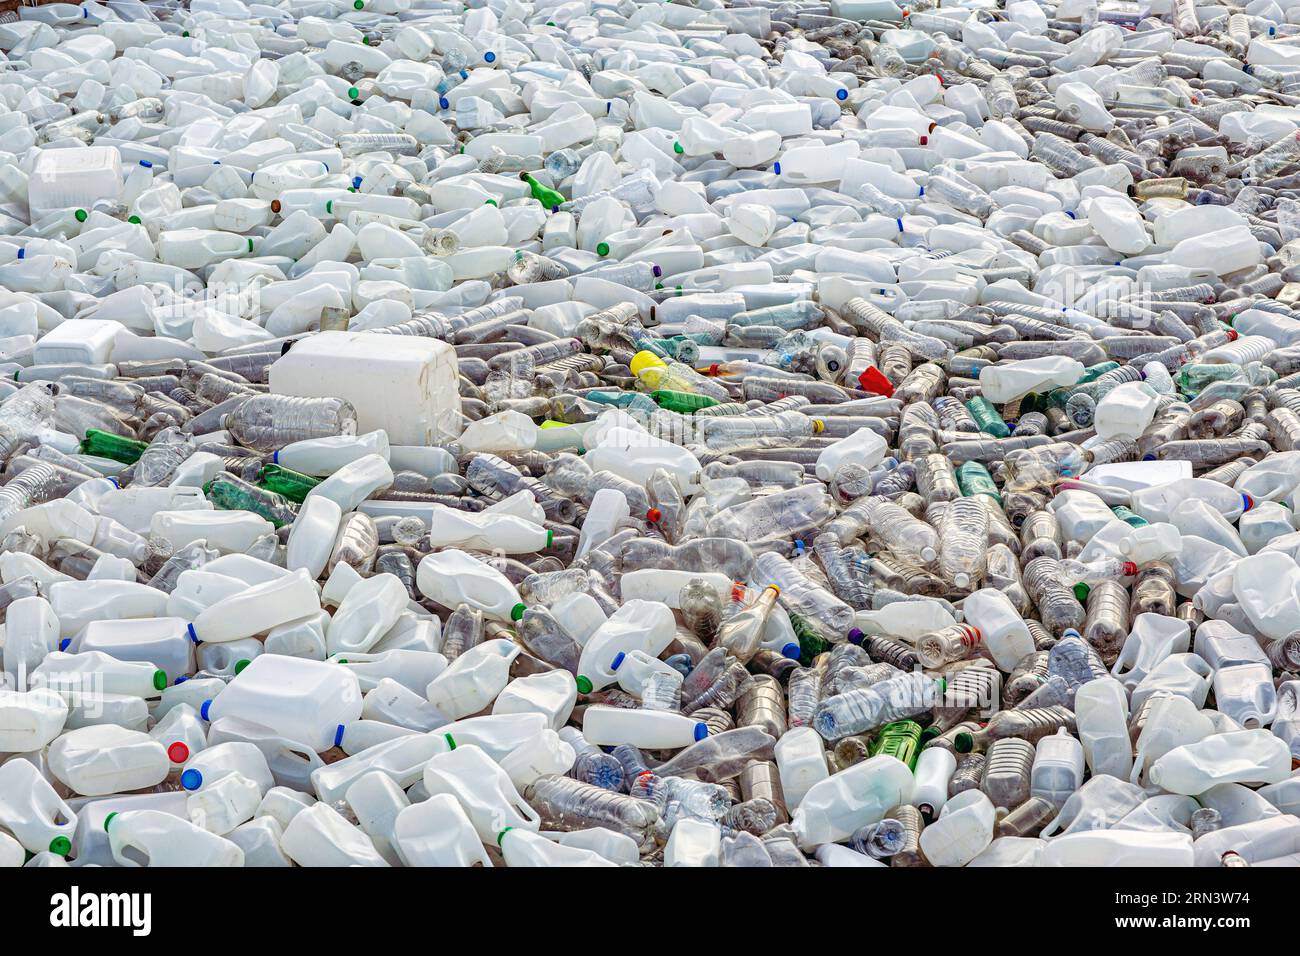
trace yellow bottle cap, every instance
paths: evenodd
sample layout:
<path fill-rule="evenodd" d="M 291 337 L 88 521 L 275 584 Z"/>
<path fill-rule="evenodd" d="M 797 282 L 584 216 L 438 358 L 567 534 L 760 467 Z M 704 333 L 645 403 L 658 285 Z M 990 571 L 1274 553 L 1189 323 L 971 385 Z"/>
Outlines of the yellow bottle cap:
<path fill-rule="evenodd" d="M 815 419 L 813 419 L 813 428 L 814 434 L 820 434 L 824 430 L 825 426 L 824 421 Z"/>
<path fill-rule="evenodd" d="M 665 363 L 657 356 L 646 349 L 635 354 L 632 359 L 629 366 L 633 374 L 638 375 L 646 368 L 665 367 Z"/>

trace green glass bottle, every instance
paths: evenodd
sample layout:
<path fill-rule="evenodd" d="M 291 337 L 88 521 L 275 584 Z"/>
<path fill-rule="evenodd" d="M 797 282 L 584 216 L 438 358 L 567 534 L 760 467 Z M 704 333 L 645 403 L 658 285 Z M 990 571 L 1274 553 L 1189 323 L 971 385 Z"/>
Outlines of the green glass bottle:
<path fill-rule="evenodd" d="M 663 409 L 684 414 L 690 414 L 701 408 L 706 408 L 718 404 L 717 400 L 711 397 L 703 395 L 670 390 L 657 390 L 650 393 L 650 397 Z"/>
<path fill-rule="evenodd" d="M 267 464 L 261 470 L 258 476 L 259 485 L 265 489 L 283 496 L 291 501 L 301 504 L 312 488 L 320 483 L 320 479 L 300 473 L 276 464 Z"/>
<path fill-rule="evenodd" d="M 229 473 L 223 473 L 207 483 L 203 489 L 208 499 L 220 510 L 244 510 L 258 515 L 269 521 L 277 528 L 292 523 L 297 515 L 297 508 L 284 496 L 252 484 Z"/>
<path fill-rule="evenodd" d="M 1121 505 L 1116 505 L 1111 507 L 1112 512 L 1121 520 L 1135 528 L 1139 528 L 1147 526 L 1150 523 L 1144 518 L 1125 506 Z"/>
<path fill-rule="evenodd" d="M 1010 436 L 1010 430 L 993 404 L 982 396 L 977 396 L 964 403 L 982 433 L 988 434 L 996 438 L 1004 438 Z"/>
<path fill-rule="evenodd" d="M 982 463 L 975 461 L 967 461 L 956 468 L 956 475 L 959 486 L 964 496 L 970 497 L 979 494 L 988 495 L 1001 504 L 1002 500 L 994 480 L 988 470 Z"/>
<path fill-rule="evenodd" d="M 887 724 L 881 728 L 869 751 L 871 757 L 884 754 L 896 757 L 914 771 L 919 756 L 922 728 L 920 724 L 912 720 L 903 720 Z"/>
<path fill-rule="evenodd" d="M 568 200 L 559 192 L 542 184 L 530 173 L 522 172 L 519 177 L 530 186 L 532 196 L 536 199 L 547 209 L 551 211 L 555 211 Z"/>
<path fill-rule="evenodd" d="M 103 431 L 96 429 L 88 429 L 85 438 L 80 445 L 80 454 L 110 459 L 127 464 L 132 464 L 139 460 L 144 450 L 149 447 L 149 443 Z"/>

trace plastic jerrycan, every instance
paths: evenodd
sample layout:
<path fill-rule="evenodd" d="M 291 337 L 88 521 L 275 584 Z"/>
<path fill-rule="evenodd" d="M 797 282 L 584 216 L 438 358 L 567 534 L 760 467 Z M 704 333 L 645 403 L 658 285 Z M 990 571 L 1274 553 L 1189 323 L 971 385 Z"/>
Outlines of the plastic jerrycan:
<path fill-rule="evenodd" d="M 1148 772 L 1149 782 L 1170 792 L 1194 796 L 1222 783 L 1239 783 L 1253 785 L 1278 783 L 1289 775 L 1291 768 L 1290 750 L 1286 742 L 1262 729 L 1217 734 L 1170 750 L 1153 763 Z"/>
<path fill-rule="evenodd" d="M 349 787 L 345 798 L 361 828 L 371 839 L 379 853 L 394 867 L 401 864 L 392 844 L 393 825 L 400 812 L 412 804 L 406 793 L 382 773 L 374 772 L 360 778 Z"/>
<path fill-rule="evenodd" d="M 256 746 L 262 753 L 275 785 L 292 787 L 304 790 L 310 790 L 311 774 L 316 768 L 325 765 L 317 753 L 306 744 L 283 737 L 270 728 L 238 716 L 219 718 L 209 726 L 207 740 L 210 747 L 229 742 L 247 743 Z"/>
<path fill-rule="evenodd" d="M 207 747 L 207 725 L 200 716 L 197 709 L 188 704 L 182 704 L 168 710 L 148 731 L 150 737 L 164 745 L 169 759 L 174 765 L 184 764 L 194 754 Z"/>
<path fill-rule="evenodd" d="M 537 714 L 543 717 L 545 726 L 557 730 L 566 723 L 575 706 L 577 694 L 576 682 L 569 672 L 558 668 L 553 671 L 517 678 L 509 683 L 493 703 L 492 713 L 495 717 L 516 714 Z"/>
<path fill-rule="evenodd" d="M 192 792 L 187 800 L 187 813 L 191 822 L 210 832 L 225 835 L 254 817 L 263 795 L 262 789 L 252 780 L 237 771 L 224 776 L 201 790 Z"/>
<path fill-rule="evenodd" d="M 971 789 L 959 793 L 946 802 L 937 819 L 920 833 L 920 848 L 933 866 L 963 866 L 985 849 L 993 839 L 996 814 L 993 804 L 981 790 Z"/>
<path fill-rule="evenodd" d="M 547 720 L 539 713 L 518 713 L 472 717 L 439 726 L 434 732 L 446 738 L 451 749 L 470 744 L 478 747 L 491 758 L 499 761 L 522 745 L 535 738 L 547 728 Z"/>
<path fill-rule="evenodd" d="M 1048 841 L 1040 859 L 1040 866 L 1057 867 L 1189 867 L 1194 865 L 1191 833 L 1149 832 L 1129 830 L 1092 830 L 1067 834 Z"/>
<path fill-rule="evenodd" d="M 94 796 L 145 788 L 159 783 L 167 777 L 171 765 L 164 748 L 145 733 L 110 724 L 88 726 L 69 731 L 54 741 L 48 749 L 49 769 L 58 780 L 79 794 Z"/>
<path fill-rule="evenodd" d="M 143 698 L 157 698 L 167 683 L 166 673 L 147 662 L 123 661 L 99 651 L 89 651 L 76 654 L 54 651 L 31 673 L 29 680 L 32 686 L 46 686 L 64 693 L 77 694 L 118 694 Z"/>
<path fill-rule="evenodd" d="M 1300 569 L 1293 558 L 1282 552 L 1264 551 L 1238 561 L 1233 581 L 1233 592 L 1246 615 L 1259 633 L 1275 640 L 1285 637 L 1300 627 Z"/>
<path fill-rule="evenodd" d="M 889 809 L 907 800 L 914 783 L 912 771 L 894 756 L 881 754 L 867 759 L 821 781 L 810 788 L 793 814 L 792 824 L 799 845 L 807 851 L 823 844 L 844 841 L 860 827 L 880 820 Z"/>
<path fill-rule="evenodd" d="M 499 835 L 497 840 L 507 867 L 609 867 L 618 865 L 594 851 L 575 846 L 567 846 L 527 829 L 507 827 Z M 668 865 L 666 852 L 664 865 Z"/>
<path fill-rule="evenodd" d="M 333 499 L 323 496 L 313 496 L 304 501 L 290 529 L 285 564 L 289 570 L 304 570 L 312 580 L 319 578 L 325 568 L 334 546 L 343 513 L 339 505 Z"/>
<path fill-rule="evenodd" d="M 236 640 L 268 631 L 273 627 L 317 613 L 320 608 L 319 596 L 313 580 L 304 571 L 300 570 L 249 588 L 237 594 L 227 597 L 201 612 L 191 625 L 191 636 L 198 641 L 210 643 Z"/>
<path fill-rule="evenodd" d="M 435 755 L 449 751 L 452 745 L 442 733 L 432 732 L 421 734 L 408 734 L 380 741 L 344 759 L 319 767 L 313 771 L 311 777 L 312 787 L 321 800 L 332 803 L 344 798 L 348 787 L 366 773 L 377 770 L 385 773 L 405 790 L 420 780 L 426 763 Z"/>
<path fill-rule="evenodd" d="M 537 831 L 540 825 L 540 816 L 520 795 L 504 770 L 481 749 L 471 744 L 435 756 L 424 765 L 423 784 L 430 795 L 449 793 L 458 800 L 482 841 L 493 841 L 507 825 Z"/>
<path fill-rule="evenodd" d="M 207 831 L 185 819 L 157 810 L 131 810 L 110 814 L 105 823 L 113 860 L 120 866 L 177 867 L 243 867 L 245 855 L 240 847 L 221 836 Z"/>
<path fill-rule="evenodd" d="M 482 643 L 457 657 L 449 667 L 431 681 L 426 688 L 426 697 L 433 706 L 453 720 L 477 713 L 488 707 L 509 681 L 510 665 L 523 648 L 509 640 L 499 639 Z"/>
<path fill-rule="evenodd" d="M 390 865 L 378 851 L 369 836 L 325 802 L 319 802 L 296 813 L 285 830 L 281 843 L 283 851 L 301 867 L 334 867 L 345 866 L 386 867 Z"/>
<path fill-rule="evenodd" d="M 1190 627 L 1187 622 L 1160 614 L 1142 613 L 1133 619 L 1129 633 L 1112 668 L 1112 676 L 1130 690 L 1135 687 L 1165 659 L 1172 654 L 1179 654 L 1188 652 L 1190 637 Z"/>
<path fill-rule="evenodd" d="M 1095 776 L 1106 774 L 1123 779 L 1128 779 L 1132 766 L 1132 751 L 1128 728 L 1128 699 L 1123 686 L 1115 678 L 1105 677 L 1084 683 L 1076 692 L 1075 707 L 1077 730 L 1090 771 Z"/>
<path fill-rule="evenodd" d="M 275 784 L 265 757 L 260 749 L 251 743 L 234 741 L 210 745 L 188 761 L 180 774 L 180 782 L 183 788 L 192 792 L 208 787 L 228 775 L 237 773 L 255 783 L 260 791 L 258 800 Z"/>
<path fill-rule="evenodd" d="M 1153 763 L 1170 751 L 1187 744 L 1198 742 L 1214 733 L 1214 722 L 1197 708 L 1196 704 L 1185 696 L 1162 692 L 1150 703 L 1144 725 L 1136 743 L 1136 753 L 1130 777 L 1131 782 L 1137 783 Z"/>
<path fill-rule="evenodd" d="M 356 676 L 344 668 L 321 662 L 264 653 L 255 658 L 214 698 L 203 703 L 199 713 L 211 723 L 227 716 L 241 717 L 263 725 L 290 740 L 302 742 L 319 753 L 337 745 L 343 726 L 361 716 L 362 698 Z"/>
<path fill-rule="evenodd" d="M 409 596 L 405 586 L 399 578 L 390 573 L 381 573 L 367 577 L 350 589 L 329 622 L 326 633 L 327 651 L 333 655 L 365 652 L 375 645 L 395 623 L 408 604 Z"/>
<path fill-rule="evenodd" d="M 482 611 L 492 619 L 505 622 L 516 620 L 523 614 L 524 606 L 517 590 L 504 575 L 463 551 L 456 549 L 445 549 L 423 557 L 417 568 L 417 586 L 423 595 L 441 605 L 454 609 L 463 603 Z"/>
<path fill-rule="evenodd" d="M 720 864 L 721 841 L 721 830 L 716 822 L 683 815 L 679 817 L 670 834 L 664 853 L 664 866 L 669 867 L 716 867 Z"/>
<path fill-rule="evenodd" d="M 11 759 L 0 766 L 0 826 L 18 839 L 27 850 L 33 853 L 48 851 L 64 856 L 69 855 L 77 825 L 77 815 L 58 794 L 33 763 L 20 757 Z"/>
<path fill-rule="evenodd" d="M 95 651 L 106 653 L 119 660 L 150 663 L 166 673 L 169 684 L 179 677 L 190 675 L 194 670 L 194 646 L 189 637 L 187 622 L 179 617 L 162 617 L 125 620 L 92 621 L 68 646 L 67 650 L 72 653 Z"/>
<path fill-rule="evenodd" d="M 774 748 L 774 753 L 786 807 L 793 812 L 811 788 L 830 776 L 825 751 L 825 745 L 820 735 L 812 727 L 798 727 L 790 730 L 777 741 Z"/>
<path fill-rule="evenodd" d="M 572 745 L 560 738 L 556 731 L 546 728 L 539 734 L 522 743 L 498 761 L 516 787 L 522 792 L 540 777 L 549 774 L 565 774 L 573 767 L 577 754 Z"/>
<path fill-rule="evenodd" d="M 582 722 L 583 734 L 590 743 L 597 746 L 613 746 L 625 744 L 649 750 L 676 749 L 685 747 L 708 736 L 708 725 L 681 714 L 657 710 L 629 709 L 598 705 L 592 705 L 584 710 Z"/>
<path fill-rule="evenodd" d="M 983 588 L 969 595 L 962 604 L 964 618 L 967 623 L 978 629 L 986 647 L 1000 670 L 1010 672 L 1019 661 L 1034 650 L 1033 640 L 1021 616 L 1004 593 L 996 588 Z"/>
<path fill-rule="evenodd" d="M 1060 728 L 1055 734 L 1044 736 L 1037 742 L 1035 757 L 1031 772 L 1031 796 L 1047 799 L 1060 808 L 1080 786 L 1084 778 L 1085 760 L 1084 750 L 1079 740 L 1065 728 Z"/>
<path fill-rule="evenodd" d="M 61 733 L 69 713 L 68 705 L 61 695 L 48 688 L 37 688 L 24 692 L 0 689 L 0 753 L 25 753 L 41 750 Z"/>
<path fill-rule="evenodd" d="M 585 694 L 602 689 L 617 681 L 615 661 L 620 653 L 625 654 L 637 649 L 657 658 L 676 635 L 676 621 L 672 611 L 665 603 L 634 599 L 626 602 L 598 628 L 585 643 L 579 660 L 577 682 L 578 691 Z"/>
<path fill-rule="evenodd" d="M 467 867 L 478 864 L 488 868 L 493 865 L 484 844 L 459 801 L 449 793 L 439 793 L 403 809 L 393 823 L 393 846 L 402 863 L 408 867 Z"/>
<path fill-rule="evenodd" d="M 1245 729 L 1255 729 L 1272 723 L 1278 711 L 1278 694 L 1273 682 L 1271 664 L 1245 663 L 1219 667 L 1214 674 L 1213 688 L 1216 710 L 1233 719 Z"/>

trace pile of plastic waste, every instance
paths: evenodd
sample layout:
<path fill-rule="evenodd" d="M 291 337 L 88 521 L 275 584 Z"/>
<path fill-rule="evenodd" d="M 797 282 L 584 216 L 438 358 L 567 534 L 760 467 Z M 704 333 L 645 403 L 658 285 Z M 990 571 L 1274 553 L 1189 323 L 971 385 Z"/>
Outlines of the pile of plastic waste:
<path fill-rule="evenodd" d="M 1191 0 L 646 2 L 634 0 L 195 0 L 186 4 L 116 0 L 24 7 L 0 28 L 0 865 L 1244 866 L 1300 863 L 1300 518 L 1300 6 L 1288 0 L 1228 6 Z"/>

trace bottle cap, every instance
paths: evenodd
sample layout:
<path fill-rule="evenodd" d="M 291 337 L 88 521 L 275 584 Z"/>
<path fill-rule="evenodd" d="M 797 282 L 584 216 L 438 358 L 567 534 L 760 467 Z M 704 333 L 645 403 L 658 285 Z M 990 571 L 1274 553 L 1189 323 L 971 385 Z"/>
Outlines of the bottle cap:
<path fill-rule="evenodd" d="M 697 722 L 694 729 L 694 740 L 697 742 L 706 738 L 709 734 L 708 725 L 702 722 Z"/>
<path fill-rule="evenodd" d="M 203 779 L 202 773 L 196 769 L 192 768 L 186 770 L 181 774 L 180 781 L 183 788 L 190 791 L 196 790 L 202 785 Z"/>
<path fill-rule="evenodd" d="M 575 681 L 578 692 L 582 694 L 589 694 L 593 691 L 593 686 L 589 678 L 578 674 Z"/>
<path fill-rule="evenodd" d="M 71 851 L 71 841 L 65 836 L 60 835 L 53 838 L 49 845 L 49 851 L 61 856 L 67 856 Z"/>
<path fill-rule="evenodd" d="M 511 621 L 519 621 L 522 617 L 526 609 L 526 605 L 522 603 L 517 603 L 511 610 L 510 615 Z"/>
<path fill-rule="evenodd" d="M 175 741 L 168 746 L 167 750 L 167 754 L 172 763 L 180 764 L 185 762 L 189 759 L 190 751 L 187 745 L 183 742 L 179 741 Z"/>
<path fill-rule="evenodd" d="M 118 814 L 117 810 L 108 814 L 105 818 L 103 826 L 105 831 L 107 832 L 112 821 Z"/>

